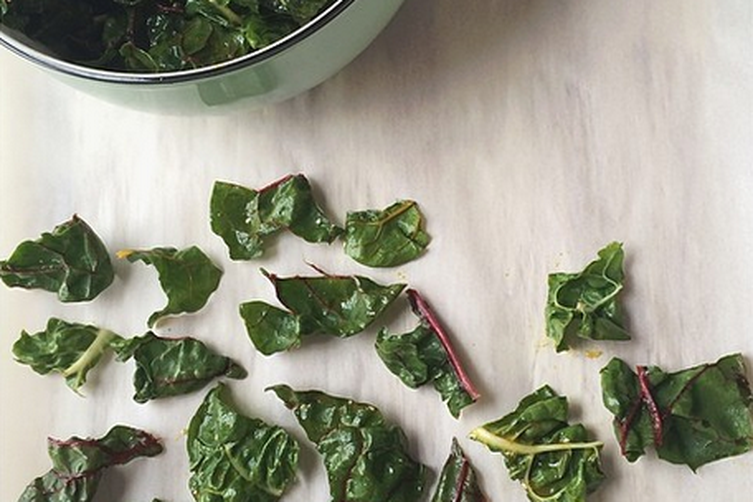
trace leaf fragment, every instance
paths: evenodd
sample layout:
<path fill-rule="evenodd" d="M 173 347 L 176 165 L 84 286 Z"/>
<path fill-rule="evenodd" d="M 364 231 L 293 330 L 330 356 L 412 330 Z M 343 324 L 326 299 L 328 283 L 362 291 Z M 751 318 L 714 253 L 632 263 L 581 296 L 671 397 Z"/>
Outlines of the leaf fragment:
<path fill-rule="evenodd" d="M 260 301 L 253 301 L 242 304 L 240 309 L 249 337 L 259 351 L 267 355 L 299 346 L 303 337 L 318 333 L 344 338 L 363 332 L 396 298 L 404 288 L 405 284 L 382 285 L 366 277 L 356 275 L 348 276 L 327 274 L 322 272 L 320 276 L 300 276 L 280 277 L 265 270 L 261 270 L 275 288 L 277 297 L 287 310 L 280 309 Z"/>
<path fill-rule="evenodd" d="M 603 443 L 591 440 L 585 427 L 579 424 L 573 425 L 568 424 L 568 406 L 566 398 L 558 395 L 548 386 L 544 386 L 522 399 L 516 410 L 499 419 L 476 428 L 471 432 L 470 437 L 488 447 L 491 451 L 503 454 L 510 478 L 522 482 L 530 501 L 565 502 L 584 502 L 588 494 L 594 492 L 605 478 L 600 466 L 599 453 Z"/>
<path fill-rule="evenodd" d="M 407 452 L 407 440 L 403 431 L 398 426 L 388 423 L 378 409 L 372 405 L 326 394 L 320 391 L 296 391 L 285 385 L 278 385 L 269 388 L 293 411 L 299 423 L 322 456 L 328 478 L 332 502 L 417 502 L 425 489 L 426 467 L 412 459 Z"/>
<path fill-rule="evenodd" d="M 121 251 L 118 255 L 125 258 L 131 263 L 141 261 L 148 265 L 153 265 L 157 270 L 160 284 L 168 299 L 167 305 L 162 309 L 151 314 L 148 320 L 148 325 L 151 329 L 160 320 L 166 316 L 196 312 L 205 306 L 212 294 L 218 287 L 223 273 L 199 247 L 192 246 L 181 250 L 170 247 L 158 247 L 147 250 L 131 250 Z"/>
<path fill-rule="evenodd" d="M 638 366 L 635 373 L 622 359 L 613 358 L 601 371 L 602 398 L 606 407 L 614 416 L 613 426 L 622 454 L 632 463 L 642 456 L 648 447 L 653 447 L 660 458 L 675 464 L 686 464 L 693 470 L 713 461 L 745 453 L 753 449 L 753 397 L 746 373 L 744 361 L 740 354 L 733 354 L 721 358 L 717 361 L 670 373 L 665 372 L 656 366 Z"/>
<path fill-rule="evenodd" d="M 382 210 L 367 210 L 347 213 L 344 238 L 344 249 L 346 254 L 361 264 L 373 267 L 393 267 L 409 262 L 422 254 L 430 242 L 430 236 L 424 230 L 424 220 L 416 202 L 411 200 L 401 200 Z"/>
<path fill-rule="evenodd" d="M 624 326 L 623 315 L 619 299 L 624 286 L 624 274 L 623 269 L 624 253 L 621 243 L 612 242 L 598 252 L 598 259 L 588 264 L 581 273 L 565 273 L 561 272 L 550 274 L 548 278 L 549 292 L 545 311 L 547 336 L 555 342 L 555 348 L 557 352 L 568 350 L 574 342 L 575 337 L 593 340 L 629 340 L 630 337 Z"/>
<path fill-rule="evenodd" d="M 174 338 L 159 337 L 151 331 L 142 336 L 116 342 L 113 346 L 119 361 L 125 361 L 134 358 L 136 365 L 133 381 L 135 391 L 134 400 L 139 403 L 144 403 L 150 400 L 186 394 L 199 390 L 216 378 L 224 376 L 230 378 L 241 379 L 247 377 L 247 372 L 230 358 L 220 355 L 213 351 L 201 341 L 190 337 Z"/>
<path fill-rule="evenodd" d="M 458 356 L 450 341 L 450 337 L 425 299 L 414 289 L 408 289 L 407 293 L 414 313 L 419 317 L 420 323 L 413 331 L 403 334 L 392 334 L 386 329 L 380 330 L 375 345 L 378 354 L 389 370 L 411 388 L 417 388 L 427 383 L 431 382 L 446 403 L 453 417 L 458 418 L 463 409 L 477 401 L 480 395 L 462 366 Z"/>
<path fill-rule="evenodd" d="M 98 439 L 73 437 L 67 440 L 48 439 L 48 452 L 53 467 L 45 474 L 32 481 L 26 488 L 19 499 L 19 502 L 90 502 L 94 500 L 97 489 L 105 471 L 112 467 L 125 464 L 139 457 L 153 457 L 164 451 L 160 441 L 154 436 L 142 430 L 122 425 L 116 425 L 103 437 Z"/>
<path fill-rule="evenodd" d="M 42 375 L 57 373 L 64 377 L 68 386 L 75 391 L 85 384 L 89 371 L 97 365 L 112 343 L 121 338 L 113 332 L 90 325 L 68 322 L 58 318 L 50 318 L 44 330 L 31 335 L 24 330 L 11 349 L 18 362 L 29 366 L 36 372 Z"/>
<path fill-rule="evenodd" d="M 430 502 L 488 502 L 487 498 L 481 490 L 476 472 L 460 446 L 456 438 L 453 438 L 450 453 L 442 469 L 437 488 Z"/>
<path fill-rule="evenodd" d="M 342 233 L 342 229 L 332 223 L 315 201 L 308 179 L 302 174 L 287 176 L 260 190 L 252 190 L 239 185 L 218 181 L 214 184 L 210 205 L 212 231 L 223 239 L 228 247 L 230 257 L 234 260 L 248 260 L 260 257 L 264 251 L 267 238 L 285 229 L 311 243 L 330 243 Z"/>
<path fill-rule="evenodd" d="M 226 502 L 276 502 L 295 479 L 299 453 L 299 447 L 294 438 L 281 427 L 268 424 L 259 419 L 242 415 L 236 410 L 227 387 L 220 383 L 210 391 L 190 421 L 186 443 L 191 474 L 189 488 L 196 502 L 207 502 L 219 500 Z"/>
<path fill-rule="evenodd" d="M 56 293 L 60 302 L 79 302 L 92 300 L 108 287 L 114 281 L 114 270 L 107 249 L 102 241 L 83 219 L 75 215 L 71 219 L 55 227 L 51 232 L 44 232 L 38 240 L 28 240 L 21 242 L 8 259 L 0 262 L 0 278 L 7 286 L 29 289 L 40 289 Z"/>

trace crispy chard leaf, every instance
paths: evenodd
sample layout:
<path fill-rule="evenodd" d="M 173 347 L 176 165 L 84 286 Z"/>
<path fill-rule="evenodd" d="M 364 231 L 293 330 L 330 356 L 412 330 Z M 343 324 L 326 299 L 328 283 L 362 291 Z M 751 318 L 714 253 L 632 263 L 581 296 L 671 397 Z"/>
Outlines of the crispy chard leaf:
<path fill-rule="evenodd" d="M 262 4 L 269 7 L 275 11 L 280 13 L 289 15 L 299 23 L 304 24 L 310 20 L 328 4 L 330 3 L 330 0 L 259 0 Z"/>
<path fill-rule="evenodd" d="M 411 200 L 399 201 L 383 210 L 368 210 L 348 213 L 346 219 L 344 242 L 345 253 L 359 263 L 373 267 L 389 267 L 401 265 L 414 259 L 423 253 L 430 241 L 430 237 L 423 229 L 423 217 L 416 202 Z"/>
<path fill-rule="evenodd" d="M 202 342 L 191 337 L 175 338 L 162 338 L 149 331 L 145 336 L 117 340 L 113 344 L 118 360 L 123 361 L 133 358 L 136 363 L 136 370 L 134 374 L 135 401 L 141 403 L 154 399 L 185 394 L 199 390 L 216 378 L 222 376 L 239 379 L 245 378 L 248 372 L 229 358 L 215 353 Z"/>
<path fill-rule="evenodd" d="M 622 453 L 630 462 L 636 461 L 652 445 L 660 458 L 676 464 L 685 464 L 694 470 L 707 463 L 747 452 L 753 448 L 752 395 L 746 375 L 744 361 L 739 353 L 720 358 L 716 363 L 704 364 L 673 373 L 666 373 L 657 367 L 638 366 L 635 373 L 622 359 L 614 358 L 601 371 L 602 396 L 606 408 L 615 415 L 614 428 Z"/>
<path fill-rule="evenodd" d="M 113 342 L 122 338 L 111 331 L 94 326 L 67 322 L 57 318 L 50 318 L 45 330 L 32 335 L 23 330 L 20 337 L 13 345 L 12 351 L 17 361 L 30 367 L 39 374 L 59 373 L 65 378 L 68 386 L 76 392 L 86 381 L 88 372 L 97 364 Z"/>
<path fill-rule="evenodd" d="M 403 334 L 391 334 L 386 328 L 379 331 L 375 346 L 379 356 L 391 372 L 398 376 L 408 387 L 417 388 L 431 381 L 442 397 L 454 417 L 458 418 L 463 408 L 477 401 L 479 393 L 464 370 L 446 332 L 430 306 L 416 290 L 408 288 L 407 293 L 413 311 L 420 319 L 420 324 L 411 332 Z"/>
<path fill-rule="evenodd" d="M 488 502 L 487 498 L 481 490 L 475 470 L 461 448 L 457 440 L 453 438 L 450 455 L 444 465 L 440 476 L 438 485 L 431 502 Z"/>
<path fill-rule="evenodd" d="M 53 465 L 50 471 L 30 483 L 20 497 L 19 502 L 88 502 L 94 500 L 95 494 L 104 473 L 110 467 L 125 464 L 139 457 L 154 457 L 162 452 L 163 448 L 158 439 L 145 431 L 122 425 L 116 425 L 103 437 L 98 439 L 73 437 L 67 440 L 48 439 L 48 453 Z"/>
<path fill-rule="evenodd" d="M 598 259 L 592 262 L 580 273 L 550 273 L 548 280 L 549 288 L 547 305 L 545 310 L 547 336 L 554 341 L 557 352 L 568 350 L 576 337 L 594 340 L 629 340 L 630 336 L 625 329 L 619 299 L 619 295 L 623 289 L 624 275 L 622 267 L 624 258 L 624 252 L 620 243 L 613 242 L 598 252 Z"/>
<path fill-rule="evenodd" d="M 568 425 L 568 406 L 566 398 L 558 395 L 549 386 L 543 386 L 533 393 L 523 398 L 516 410 L 498 420 L 488 423 L 473 430 L 470 437 L 486 446 L 492 451 L 501 453 L 504 457 L 510 477 L 521 482 L 526 489 L 528 497 L 531 501 L 570 502 L 586 501 L 586 496 L 597 489 L 605 477 L 600 468 L 599 453 L 603 443 L 590 440 L 586 428 L 579 424 Z"/>
<path fill-rule="evenodd" d="M 329 483 L 332 502 L 414 502 L 420 499 L 425 484 L 426 468 L 412 459 L 407 452 L 407 441 L 402 429 L 387 422 L 377 408 L 369 404 L 356 402 L 350 399 L 331 396 L 319 391 L 296 391 L 285 385 L 278 385 L 270 388 L 294 413 L 307 436 L 316 446 L 323 459 Z"/>
<path fill-rule="evenodd" d="M 316 243 L 330 243 L 341 234 L 342 230 L 330 221 L 314 199 L 309 181 L 301 174 L 287 176 L 259 190 L 253 190 L 238 185 L 217 181 L 214 185 L 210 203 L 211 225 L 213 232 L 222 238 L 228 246 L 230 257 L 234 260 L 247 260 L 259 257 L 264 253 L 265 241 L 268 237 L 285 229 L 309 242 Z"/>
<path fill-rule="evenodd" d="M 63 302 L 78 302 L 92 300 L 114 281 L 114 271 L 105 245 L 91 228 L 79 217 L 75 215 L 70 220 L 55 227 L 51 233 L 44 232 L 38 240 L 28 240 L 21 243 L 7 260 L 0 262 L 0 278 L 8 287 L 19 287 L 29 289 L 41 289 L 57 293 L 58 299 Z"/>
<path fill-rule="evenodd" d="M 257 349 L 267 355 L 299 346 L 303 336 L 319 333 L 345 338 L 362 332 L 390 305 L 404 288 L 405 284 L 381 285 L 363 276 L 351 276 L 329 275 L 316 268 L 322 276 L 305 277 L 295 276 L 282 278 L 263 270 L 264 275 L 273 283 L 278 298 L 288 311 L 280 309 L 259 301 L 246 302 L 240 306 L 240 313 L 244 320 L 248 334 Z"/>
<path fill-rule="evenodd" d="M 118 253 L 119 258 L 125 258 L 131 263 L 141 261 L 148 265 L 152 265 L 157 269 L 160 284 L 168 299 L 168 303 L 163 309 L 153 313 L 148 320 L 148 327 L 153 327 L 161 319 L 166 316 L 184 313 L 193 313 L 204 307 L 212 293 L 217 289 L 223 272 L 211 260 L 202 250 L 194 246 L 182 250 L 166 247 L 159 247 L 148 250 L 125 250 Z"/>
<path fill-rule="evenodd" d="M 221 384 L 209 392 L 191 420 L 187 436 L 187 447 L 191 473 L 189 488 L 195 500 L 199 502 L 223 501 L 228 502 L 273 502 L 278 500 L 295 478 L 299 452 L 298 442 L 281 427 L 269 425 L 259 419 L 245 416 L 237 412 L 231 400 L 228 388 Z"/>

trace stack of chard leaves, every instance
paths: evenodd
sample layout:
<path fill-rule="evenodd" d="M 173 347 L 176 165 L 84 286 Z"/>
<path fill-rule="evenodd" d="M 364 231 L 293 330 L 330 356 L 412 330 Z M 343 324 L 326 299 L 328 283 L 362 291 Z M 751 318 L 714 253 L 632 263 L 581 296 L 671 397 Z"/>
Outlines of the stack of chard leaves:
<path fill-rule="evenodd" d="M 31 289 L 40 289 L 57 293 L 58 299 L 63 302 L 78 302 L 92 300 L 110 285 L 114 279 L 114 272 L 107 249 L 102 241 L 86 222 L 75 214 L 71 219 L 57 226 L 49 233 L 45 233 L 37 240 L 28 240 L 20 243 L 8 259 L 0 262 L 0 278 L 7 286 Z"/>
<path fill-rule="evenodd" d="M 442 469 L 436 490 L 430 502 L 488 502 L 487 498 L 482 491 L 475 471 L 469 460 L 464 453 L 457 440 L 453 437 L 451 448 L 451 452 Z"/>
<path fill-rule="evenodd" d="M 143 336 L 126 339 L 110 331 L 93 326 L 51 318 L 44 331 L 31 335 L 24 331 L 13 346 L 13 353 L 19 363 L 28 365 L 39 374 L 57 373 L 65 377 L 67 385 L 77 392 L 86 381 L 88 372 L 96 366 L 105 354 L 112 350 L 122 362 L 134 357 L 136 364 L 136 370 L 134 375 L 135 401 L 142 403 L 150 400 L 184 394 L 198 390 L 217 377 L 242 378 L 246 376 L 245 370 L 227 357 L 216 354 L 201 341 L 191 338 L 161 338 L 150 332 Z"/>
<path fill-rule="evenodd" d="M 22 493 L 19 502 L 89 502 L 93 500 L 100 482 L 106 470 L 115 466 L 125 464 L 139 457 L 154 457 L 162 452 L 163 448 L 158 439 L 145 431 L 122 425 L 116 425 L 103 437 L 98 439 L 73 437 L 67 440 L 48 439 L 48 453 L 53 466 L 46 474 L 33 480 Z"/>
<path fill-rule="evenodd" d="M 501 418 L 477 428 L 471 432 L 471 438 L 485 445 L 492 451 L 501 453 L 504 457 L 510 477 L 523 483 L 530 501 L 565 502 L 580 502 L 586 500 L 587 495 L 596 490 L 604 479 L 598 456 L 603 443 L 591 440 L 584 425 L 569 425 L 567 398 L 557 395 L 549 386 L 544 386 L 523 398 L 516 410 Z"/>
<path fill-rule="evenodd" d="M 299 346 L 303 336 L 319 333 L 331 335 L 343 338 L 352 336 L 365 330 L 395 299 L 404 288 L 405 284 L 382 285 L 362 276 L 346 276 L 325 274 L 309 277 L 295 276 L 282 278 L 263 270 L 265 275 L 274 285 L 278 299 L 288 310 L 278 308 L 261 301 L 252 301 L 240 305 L 240 314 L 244 320 L 248 334 L 257 350 L 267 355 Z"/>
<path fill-rule="evenodd" d="M 414 259 L 421 255 L 430 242 L 430 236 L 424 231 L 423 217 L 416 202 L 411 200 L 403 200 L 395 203 L 383 210 L 367 210 L 347 213 L 344 238 L 344 249 L 346 254 L 361 264 L 373 267 L 391 267 L 401 265 Z"/>
<path fill-rule="evenodd" d="M 547 336 L 553 340 L 557 352 L 568 350 L 577 337 L 592 340 L 626 340 L 631 339 L 625 328 L 619 298 L 624 286 L 624 275 L 623 268 L 624 252 L 620 243 L 613 242 L 598 252 L 598 259 L 592 262 L 580 273 L 552 273 L 548 277 L 549 293 L 545 311 Z"/>
<path fill-rule="evenodd" d="M 403 334 L 391 334 L 386 328 L 379 331 L 375 347 L 379 356 L 391 372 L 398 376 L 408 387 L 417 388 L 431 381 L 440 394 L 454 417 L 458 418 L 462 409 L 478 400 L 479 393 L 464 370 L 446 332 L 433 311 L 421 295 L 415 289 L 408 289 L 407 294 L 413 311 L 420 318 L 420 324 L 411 332 Z"/>
<path fill-rule="evenodd" d="M 153 0 L 0 0 L 0 22 L 10 28 L 21 32 L 35 42 L 63 59 L 99 68 L 146 72 L 166 72 L 190 69 L 230 60 L 258 50 L 286 36 L 307 23 L 333 0 L 177 0 L 173 1 Z"/>
<path fill-rule="evenodd" d="M 270 387 L 295 415 L 307 436 L 316 446 L 323 459 L 328 478 L 332 502 L 417 502 L 424 491 L 426 467 L 411 458 L 407 452 L 407 441 L 402 429 L 387 422 L 377 408 L 369 404 L 356 402 L 346 398 L 331 396 L 319 391 L 296 391 L 285 385 Z"/>
<path fill-rule="evenodd" d="M 753 448 L 753 424 L 751 414 L 753 399 L 746 375 L 744 361 L 739 353 L 720 358 L 716 363 L 704 364 L 669 374 L 657 367 L 638 366 L 635 373 L 622 359 L 614 358 L 601 371 L 602 396 L 606 408 L 614 414 L 614 429 L 623 455 L 632 463 L 645 453 L 646 448 L 653 447 L 660 458 L 676 464 L 685 464 L 694 470 L 709 462 L 747 452 Z"/>
<path fill-rule="evenodd" d="M 186 444 L 188 453 L 191 475 L 189 482 L 190 491 L 197 502 L 276 502 L 293 481 L 298 463 L 299 447 L 295 439 L 279 426 L 270 425 L 259 419 L 242 415 L 234 407 L 227 387 L 220 384 L 209 392 L 191 420 L 188 431 Z"/>
<path fill-rule="evenodd" d="M 131 263 L 141 261 L 148 265 L 153 265 L 157 270 L 160 284 L 168 299 L 167 305 L 162 309 L 151 314 L 148 320 L 148 327 L 153 327 L 160 320 L 166 316 L 196 312 L 205 306 L 212 294 L 218 287 L 223 273 L 202 250 L 195 246 L 180 250 L 169 247 L 159 247 L 148 250 L 123 250 L 118 253 L 119 258 L 125 258 Z"/>
<path fill-rule="evenodd" d="M 316 243 L 330 243 L 342 233 L 342 229 L 333 224 L 314 200 L 310 184 L 305 176 L 300 174 L 287 176 L 260 190 L 253 190 L 237 185 L 224 182 L 215 182 L 210 203 L 211 225 L 213 232 L 222 238 L 228 247 L 231 260 L 248 260 L 262 256 L 268 238 L 283 230 L 287 230 L 309 242 Z"/>

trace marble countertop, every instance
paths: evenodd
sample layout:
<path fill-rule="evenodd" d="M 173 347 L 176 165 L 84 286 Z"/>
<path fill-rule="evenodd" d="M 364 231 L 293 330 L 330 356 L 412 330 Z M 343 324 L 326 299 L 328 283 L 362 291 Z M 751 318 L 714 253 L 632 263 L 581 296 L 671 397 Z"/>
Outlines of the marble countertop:
<path fill-rule="evenodd" d="M 573 420 L 585 423 L 604 444 L 603 465 L 609 479 L 590 500 L 624 502 L 741 500 L 753 491 L 753 454 L 713 463 L 695 472 L 657 460 L 653 452 L 632 465 L 621 459 L 600 394 L 598 372 L 613 356 L 675 370 L 737 352 L 753 358 L 753 23 L 753 4 L 744 0 L 638 0 L 633 2 L 514 0 L 457 3 L 449 0 L 408 0 L 391 24 L 364 53 L 338 75 L 306 94 L 267 108 L 188 117 L 162 116 L 125 109 L 82 94 L 4 51 L 0 53 L 0 255 L 6 258 L 21 239 L 34 238 L 77 212 L 95 228 L 111 249 L 198 244 L 226 270 L 222 286 L 205 310 L 164 323 L 163 334 L 191 334 L 236 357 L 249 371 L 249 378 L 229 384 L 242 411 L 286 426 L 303 443 L 302 468 L 296 485 L 283 500 L 301 502 L 328 500 L 324 469 L 289 412 L 263 388 L 281 382 L 372 402 L 407 432 L 413 454 L 437 474 L 456 435 L 476 466 L 492 501 L 525 501 L 524 491 L 508 478 L 502 459 L 466 437 L 472 427 L 510 412 L 521 397 L 547 382 L 570 399 Z M 164 304 L 153 269 L 116 262 L 116 285 L 90 304 L 62 305 L 47 293 L 0 289 L 0 500 L 14 500 L 30 480 L 48 469 L 44 438 L 101 434 L 116 422 L 147 428 L 164 438 L 167 452 L 159 459 L 134 462 L 105 478 L 99 501 L 189 500 L 183 430 L 204 393 L 141 406 L 130 400 L 132 367 L 105 360 L 78 397 L 55 377 L 41 377 L 11 360 L 10 347 L 21 330 L 40 331 L 50 316 L 101 324 L 125 334 L 143 334 L 147 315 Z M 409 391 L 384 369 L 372 348 L 376 327 L 352 339 L 322 341 L 287 354 L 264 358 L 249 344 L 236 310 L 240 301 L 274 298 L 258 267 L 284 274 L 305 272 L 309 261 L 335 273 L 359 273 L 384 281 L 405 281 L 422 291 L 444 320 L 484 396 L 456 422 L 431 389 Z M 230 262 L 223 243 L 209 229 L 208 200 L 213 180 L 222 179 L 257 188 L 292 171 L 306 173 L 327 210 L 342 222 L 348 210 L 383 207 L 402 197 L 419 201 L 433 240 L 425 257 L 399 268 L 374 271 L 353 263 L 338 246 L 317 246 L 283 235 L 260 262 Z M 633 342 L 586 345 L 558 355 L 545 340 L 543 312 L 548 272 L 580 270 L 603 245 L 616 239 L 625 243 L 628 284 L 625 300 Z M 409 320 L 395 316 L 387 321 L 398 329 Z"/>

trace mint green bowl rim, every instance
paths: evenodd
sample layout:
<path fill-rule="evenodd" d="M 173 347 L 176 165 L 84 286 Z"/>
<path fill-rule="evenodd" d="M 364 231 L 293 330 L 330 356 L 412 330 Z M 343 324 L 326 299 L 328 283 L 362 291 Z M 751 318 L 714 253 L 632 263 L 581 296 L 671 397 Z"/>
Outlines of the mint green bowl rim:
<path fill-rule="evenodd" d="M 312 20 L 293 32 L 269 45 L 240 57 L 206 66 L 185 70 L 166 72 L 153 72 L 147 73 L 116 71 L 90 67 L 80 64 L 62 60 L 36 49 L 14 37 L 0 23 L 0 46 L 4 46 L 12 52 L 42 67 L 68 75 L 94 81 L 122 84 L 141 85 L 153 85 L 183 83 L 219 76 L 256 65 L 294 47 L 298 43 L 319 31 L 325 27 L 351 5 L 360 0 L 336 0 Z"/>

